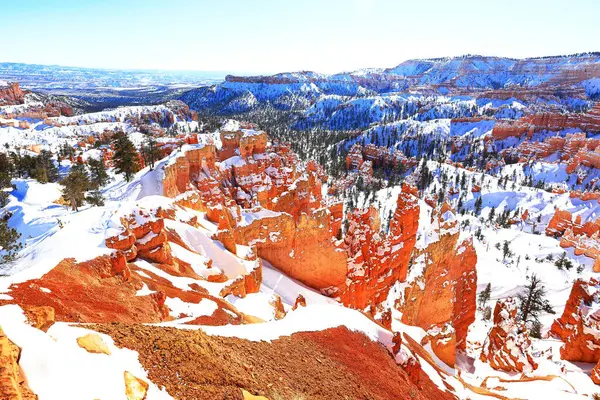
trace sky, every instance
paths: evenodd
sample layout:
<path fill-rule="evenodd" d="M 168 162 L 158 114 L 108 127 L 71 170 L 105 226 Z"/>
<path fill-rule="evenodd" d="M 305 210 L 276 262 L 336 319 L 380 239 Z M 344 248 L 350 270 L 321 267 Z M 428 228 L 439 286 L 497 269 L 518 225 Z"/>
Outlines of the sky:
<path fill-rule="evenodd" d="M 477 54 L 518 58 L 600 51 L 599 0 L 333 0 L 62 0 L 0 0 L 0 37 L 2 41 L 0 61 L 102 68 L 222 71 L 247 74 L 286 72 L 304 70 L 332 73 L 371 67 L 392 67 L 408 59 Z"/>

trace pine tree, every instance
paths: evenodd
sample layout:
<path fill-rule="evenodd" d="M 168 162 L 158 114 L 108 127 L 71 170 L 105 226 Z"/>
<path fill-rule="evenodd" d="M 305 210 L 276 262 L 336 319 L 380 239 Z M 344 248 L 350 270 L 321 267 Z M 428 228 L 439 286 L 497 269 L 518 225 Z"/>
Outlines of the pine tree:
<path fill-rule="evenodd" d="M 63 190 L 63 196 L 68 200 L 70 205 L 74 211 L 78 211 L 78 207 L 84 203 L 85 199 L 85 193 L 90 187 L 90 183 L 86 174 L 79 168 L 75 167 L 70 171 L 69 175 L 62 180 Z"/>
<path fill-rule="evenodd" d="M 491 222 L 493 221 L 495 214 L 495 207 L 492 207 L 490 211 L 488 216 L 488 220 Z"/>
<path fill-rule="evenodd" d="M 161 155 L 161 151 L 157 146 L 156 140 L 150 135 L 148 135 L 146 140 L 142 148 L 142 153 L 145 163 L 150 166 L 150 170 L 154 169 L 154 165 L 156 160 L 160 159 Z"/>
<path fill-rule="evenodd" d="M 503 256 L 503 260 L 506 260 L 507 257 L 511 256 L 511 252 L 509 246 L 509 242 L 505 240 L 503 244 L 503 250 L 502 248 Z"/>
<path fill-rule="evenodd" d="M 90 181 L 95 188 L 98 188 L 103 186 L 109 182 L 109 176 L 106 170 L 103 158 L 98 159 L 90 158 L 88 161 L 88 167 L 90 175 Z"/>
<path fill-rule="evenodd" d="M 94 206 L 103 206 L 104 204 L 104 199 L 101 192 L 98 190 L 93 190 L 89 195 L 85 197 L 85 200 L 89 203 Z"/>
<path fill-rule="evenodd" d="M 19 243 L 20 233 L 15 229 L 8 226 L 8 219 L 10 218 L 10 214 L 6 214 L 4 217 L 0 218 L 0 265 L 14 260 L 18 251 L 22 248 L 22 244 Z"/>
<path fill-rule="evenodd" d="M 482 307 L 490 300 L 491 296 L 491 283 L 488 283 L 485 289 L 481 292 L 480 293 L 478 297 L 478 301 L 480 305 L 480 307 Z"/>
<path fill-rule="evenodd" d="M 532 326 L 539 323 L 539 317 L 541 313 L 545 312 L 553 314 L 555 313 L 546 297 L 546 290 L 540 278 L 539 278 L 533 273 L 522 293 L 517 296 L 520 303 L 520 311 L 519 316 L 522 321 L 529 324 Z"/>
<path fill-rule="evenodd" d="M 480 214 L 482 207 L 482 198 L 480 197 L 478 197 L 475 202 L 474 207 L 475 205 L 475 214 L 478 215 Z"/>
<path fill-rule="evenodd" d="M 557 268 L 562 270 L 564 268 L 568 270 L 569 270 L 573 267 L 573 263 L 567 258 L 566 252 L 562 253 L 560 257 L 555 261 L 555 265 Z"/>
<path fill-rule="evenodd" d="M 42 150 L 35 160 L 35 165 L 33 174 L 29 174 L 34 178 L 40 182 L 44 183 L 49 182 L 56 182 L 59 176 L 58 171 L 52 159 L 53 156 L 51 152 L 46 150 Z"/>
<path fill-rule="evenodd" d="M 8 199 L 8 193 L 3 189 L 11 187 L 11 176 L 14 172 L 14 167 L 10 158 L 4 153 L 0 153 L 0 208 L 6 206 Z"/>
<path fill-rule="evenodd" d="M 134 145 L 123 132 L 119 132 L 115 135 L 115 139 L 113 143 L 114 147 L 114 154 L 113 159 L 115 166 L 116 173 L 121 173 L 125 175 L 125 179 L 129 182 L 134 174 L 139 170 L 138 154 Z"/>
<path fill-rule="evenodd" d="M 11 186 L 11 177 L 14 172 L 14 166 L 10 158 L 4 153 L 0 153 L 0 189 L 6 188 Z"/>

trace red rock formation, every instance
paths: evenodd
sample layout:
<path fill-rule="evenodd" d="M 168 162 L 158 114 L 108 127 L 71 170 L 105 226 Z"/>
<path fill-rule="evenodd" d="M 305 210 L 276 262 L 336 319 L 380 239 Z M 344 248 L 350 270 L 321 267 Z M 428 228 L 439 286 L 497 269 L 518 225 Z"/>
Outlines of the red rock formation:
<path fill-rule="evenodd" d="M 554 215 L 549 222 L 546 232 L 548 236 L 560 237 L 560 246 L 564 248 L 574 248 L 575 255 L 584 255 L 595 260 L 594 267 L 595 272 L 600 272 L 600 219 L 593 221 L 588 221 L 582 223 L 581 216 L 577 216 L 574 220 L 570 212 L 563 210 L 557 209 Z"/>
<path fill-rule="evenodd" d="M 27 318 L 29 324 L 36 328 L 46 332 L 54 323 L 55 321 L 55 312 L 54 308 L 46 306 L 23 306 L 22 309 Z"/>
<path fill-rule="evenodd" d="M 20 354 L 20 349 L 15 344 L 11 342 L 0 327 L 0 398 L 6 400 L 34 400 L 38 398 L 30 391 L 25 382 L 25 378 L 22 373 L 18 363 Z"/>
<path fill-rule="evenodd" d="M 228 286 L 221 290 L 220 295 L 221 297 L 225 297 L 230 294 L 243 298 L 248 294 L 259 292 L 260 286 L 262 282 L 262 263 L 259 262 L 258 266 L 247 274 L 243 275 L 236 279 Z"/>
<path fill-rule="evenodd" d="M 516 320 L 518 309 L 517 301 L 513 298 L 498 301 L 494 310 L 494 326 L 491 330 L 485 343 L 480 357 L 483 362 L 487 362 L 492 368 L 508 372 L 531 372 L 537 368 L 537 364 L 529 352 L 531 346 L 531 342 L 524 324 Z"/>
<path fill-rule="evenodd" d="M 222 136 L 223 148 L 217 153 L 213 145 L 190 149 L 173 164 L 166 168 L 163 186 L 165 195 L 173 197 L 186 192 L 176 200 L 178 205 L 206 211 L 208 219 L 219 224 L 214 238 L 222 241 L 227 249 L 234 253 L 237 245 L 252 246 L 258 255 L 291 277 L 338 298 L 345 304 L 358 308 L 381 302 L 394 282 L 405 280 L 409 261 L 416 238 L 419 209 L 413 190 L 406 185 L 398 199 L 397 210 L 390 224 L 390 233 L 382 236 L 376 210 L 356 211 L 350 218 L 354 222 L 344 241 L 336 240 L 340 236 L 343 207 L 341 203 L 326 205 L 322 197 L 321 183 L 327 179 L 321 167 L 312 161 L 303 165 L 287 147 L 278 144 L 266 147 L 266 136 L 263 132 L 242 130 L 237 132 L 225 132 Z M 217 167 L 216 158 L 225 160 Z M 230 157 L 239 152 L 240 158 Z M 243 290 L 232 290 L 243 294 Z M 148 257 L 146 253 L 138 255 Z"/>
<path fill-rule="evenodd" d="M 127 276 L 114 270 L 110 256 L 103 256 L 89 261 L 78 263 L 71 259 L 64 260 L 41 278 L 14 285 L 10 289 L 10 294 L 13 299 L 10 303 L 15 303 L 26 309 L 32 306 L 47 306 L 55 309 L 55 318 L 62 321 L 83 322 L 100 322 L 111 321 L 134 322 L 159 322 L 168 318 L 168 310 L 157 294 L 146 296 L 136 296 L 136 291 L 142 288 L 142 280 L 127 268 Z M 49 290 L 49 292 L 41 291 L 41 287 Z"/>
<path fill-rule="evenodd" d="M 274 309 L 274 319 L 277 320 L 283 319 L 286 315 L 286 311 L 285 310 L 280 296 L 275 294 L 274 294 L 272 299 L 271 299 L 269 303 Z"/>
<path fill-rule="evenodd" d="M 398 168 L 401 164 L 405 168 L 409 168 L 417 164 L 417 160 L 413 158 L 408 158 L 399 150 L 392 151 L 388 147 L 382 146 L 377 146 L 373 144 L 368 144 L 364 147 L 357 143 L 352 146 L 346 157 L 346 170 L 359 170 L 365 162 L 369 161 L 373 168 L 385 167 Z"/>
<path fill-rule="evenodd" d="M 454 331 L 455 339 L 451 338 L 446 334 L 434 339 L 441 341 L 438 347 L 442 351 L 439 355 L 450 365 L 454 364 L 446 345 L 448 341 L 456 340 L 456 349 L 461 350 L 465 349 L 468 327 L 474 321 L 476 304 L 476 285 L 477 279 L 476 268 L 477 256 L 471 240 L 466 240 L 458 244 L 459 233 L 454 214 L 445 204 L 440 211 L 435 211 L 433 225 L 439 239 L 422 251 L 424 258 L 424 272 L 406 288 L 404 295 L 404 302 L 398 306 L 403 315 L 403 323 L 419 326 L 426 330 L 434 333 L 451 332 L 446 324 L 450 324 Z"/>
<path fill-rule="evenodd" d="M 221 131 L 220 136 L 222 144 L 222 148 L 219 152 L 219 159 L 224 160 L 237 155 L 246 158 L 251 155 L 264 153 L 267 146 L 267 134 L 263 131 L 258 131 L 250 129 L 243 129 L 236 131 Z"/>
<path fill-rule="evenodd" d="M 531 138 L 535 132 L 544 131 L 557 132 L 569 129 L 574 129 L 583 132 L 600 132 L 600 105 L 597 105 L 586 113 L 541 113 L 524 116 L 518 120 L 514 121 L 503 121 L 496 124 L 493 129 L 492 136 L 498 140 L 503 140 L 509 137 L 519 137 L 527 133 L 527 138 Z M 551 147 L 558 143 L 547 142 Z M 583 142 L 585 142 L 585 135 L 583 135 Z"/>
<path fill-rule="evenodd" d="M 306 300 L 303 295 L 299 294 L 295 301 L 294 305 L 292 309 L 292 310 L 296 310 L 299 307 L 306 307 Z"/>
<path fill-rule="evenodd" d="M 590 376 L 592 380 L 596 385 L 600 385 L 600 360 L 599 363 L 594 366 L 594 368 L 593 368 Z"/>
<path fill-rule="evenodd" d="M 554 321 L 551 328 L 551 333 L 565 342 L 564 346 L 561 349 L 561 358 L 571 361 L 592 362 L 598 362 L 600 359 L 600 325 L 597 315 L 597 297 L 600 292 L 600 286 L 598 280 L 592 279 L 586 282 L 580 279 L 574 283 L 568 299 L 563 313 L 561 317 Z"/>
<path fill-rule="evenodd" d="M 7 85 L 9 86 L 0 87 L 0 105 L 15 105 L 24 103 L 24 97 L 27 92 L 25 92 L 20 88 L 19 83 L 14 82 Z"/>
<path fill-rule="evenodd" d="M 380 232 L 380 223 L 378 211 L 373 208 L 366 210 L 355 210 L 349 217 L 350 224 L 344 241 L 349 259 L 349 263 L 346 284 L 337 295 L 342 303 L 355 308 L 362 309 L 372 304 L 378 304 L 386 298 L 390 287 L 397 281 L 405 281 L 409 262 L 416 240 L 416 233 L 418 228 L 419 208 L 417 199 L 413 194 L 413 189 L 403 184 L 403 190 L 398 196 L 396 210 L 390 224 L 390 229 L 387 237 Z"/>

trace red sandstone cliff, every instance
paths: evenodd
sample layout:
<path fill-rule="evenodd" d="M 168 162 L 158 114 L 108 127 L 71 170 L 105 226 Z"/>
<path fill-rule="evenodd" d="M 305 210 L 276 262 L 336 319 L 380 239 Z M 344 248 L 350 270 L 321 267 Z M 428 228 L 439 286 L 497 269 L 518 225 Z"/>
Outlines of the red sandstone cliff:
<path fill-rule="evenodd" d="M 471 240 L 458 243 L 459 233 L 453 211 L 446 204 L 433 216 L 439 239 L 420 252 L 424 258 L 424 272 L 405 289 L 404 302 L 398 306 L 403 315 L 403 322 L 421 327 L 429 332 L 433 342 L 432 347 L 438 356 L 449 365 L 454 365 L 455 350 L 465 350 L 468 327 L 475 320 L 477 275 L 476 270 L 477 256 Z"/>
<path fill-rule="evenodd" d="M 8 86 L 0 87 L 0 105 L 15 105 L 24 103 L 24 97 L 27 92 L 24 91 L 20 88 L 19 83 L 13 82 L 15 83 L 9 83 Z"/>
<path fill-rule="evenodd" d="M 509 298 L 497 302 L 495 307 L 493 320 L 494 326 L 489 333 L 488 337 L 481 354 L 481 360 L 488 363 L 492 368 L 508 372 L 530 372 L 537 368 L 537 364 L 530 353 L 531 340 L 523 323 L 517 321 L 518 304 L 514 298 Z"/>

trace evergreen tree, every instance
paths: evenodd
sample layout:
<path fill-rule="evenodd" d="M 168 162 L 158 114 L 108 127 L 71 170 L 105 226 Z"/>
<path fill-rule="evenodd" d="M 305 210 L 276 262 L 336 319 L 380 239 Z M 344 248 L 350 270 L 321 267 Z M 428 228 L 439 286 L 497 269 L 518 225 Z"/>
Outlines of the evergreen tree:
<path fill-rule="evenodd" d="M 495 214 L 495 207 L 492 207 L 489 213 L 488 217 L 488 221 L 492 222 L 494 218 Z"/>
<path fill-rule="evenodd" d="M 88 161 L 88 166 L 90 178 L 90 181 L 95 188 L 98 188 L 103 186 L 109 182 L 109 176 L 106 170 L 103 158 L 98 159 L 90 158 Z"/>
<path fill-rule="evenodd" d="M 8 226 L 8 220 L 10 217 L 10 213 L 3 216 L 5 217 L 0 218 L 0 265 L 14 260 L 18 251 L 22 248 L 22 244 L 18 242 L 21 235 L 17 230 Z"/>
<path fill-rule="evenodd" d="M 8 193 L 3 189 L 11 187 L 11 176 L 14 172 L 14 167 L 10 158 L 4 153 L 0 153 L 0 208 L 6 206 L 8 199 Z"/>
<path fill-rule="evenodd" d="M 86 174 L 79 168 L 75 167 L 70 171 L 69 175 L 62 180 L 64 198 L 68 200 L 70 205 L 74 211 L 78 211 L 78 207 L 84 203 L 85 199 L 85 193 L 90 187 L 90 183 Z"/>
<path fill-rule="evenodd" d="M 0 153 L 0 189 L 6 188 L 11 186 L 11 177 L 14 173 L 14 166 L 10 158 L 4 153 Z"/>
<path fill-rule="evenodd" d="M 39 155 L 35 159 L 35 163 L 34 170 L 30 172 L 30 176 L 42 183 L 51 182 L 56 182 L 59 176 L 58 171 L 52 159 L 53 156 L 51 152 L 46 150 L 42 150 Z"/>
<path fill-rule="evenodd" d="M 161 158 L 161 152 L 157 145 L 156 140 L 150 135 L 148 135 L 146 140 L 142 148 L 142 154 L 146 165 L 149 165 L 151 170 L 154 169 L 155 162 Z"/>
<path fill-rule="evenodd" d="M 94 206 L 103 206 L 104 204 L 104 199 L 101 192 L 98 190 L 93 190 L 89 195 L 85 197 L 85 200 L 89 203 Z"/>
<path fill-rule="evenodd" d="M 486 302 L 490 300 L 491 294 L 491 283 L 488 283 L 486 287 L 478 296 L 478 301 L 481 307 L 485 306 Z"/>
<path fill-rule="evenodd" d="M 480 214 L 482 207 L 482 199 L 480 195 L 476 200 L 474 205 L 475 209 L 475 214 L 478 215 Z"/>
<path fill-rule="evenodd" d="M 126 181 L 130 181 L 133 175 L 139 170 L 138 154 L 134 145 L 123 132 L 118 132 L 115 136 L 114 143 L 114 154 L 113 159 L 116 172 L 124 174 Z"/>
<path fill-rule="evenodd" d="M 545 312 L 553 314 L 555 313 L 546 297 L 546 290 L 540 278 L 538 278 L 536 274 L 532 274 L 522 293 L 517 296 L 520 303 L 519 315 L 521 320 L 531 326 L 539 323 L 539 317 L 541 313 Z"/>
<path fill-rule="evenodd" d="M 573 263 L 567 258 L 566 253 L 567 252 L 563 253 L 562 253 L 560 257 L 554 263 L 557 268 L 562 270 L 563 268 L 569 270 L 573 267 Z"/>
<path fill-rule="evenodd" d="M 503 260 L 506 260 L 506 258 L 512 255 L 512 254 L 509 247 L 509 242 L 505 240 L 503 244 L 503 250 L 502 248 L 503 256 Z"/>

